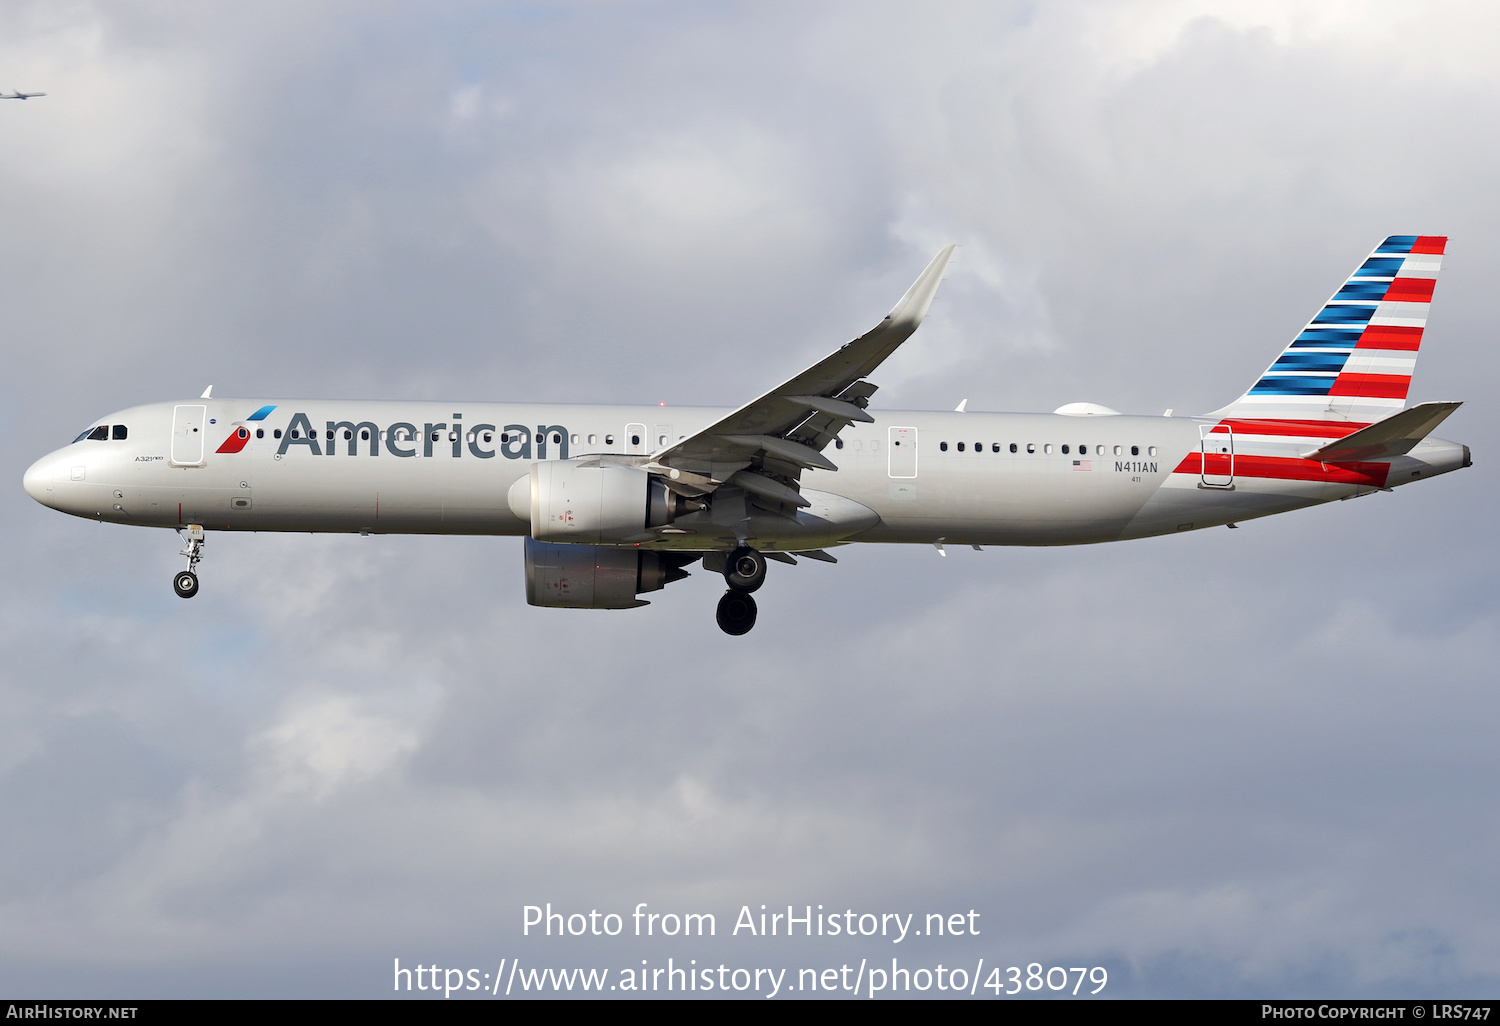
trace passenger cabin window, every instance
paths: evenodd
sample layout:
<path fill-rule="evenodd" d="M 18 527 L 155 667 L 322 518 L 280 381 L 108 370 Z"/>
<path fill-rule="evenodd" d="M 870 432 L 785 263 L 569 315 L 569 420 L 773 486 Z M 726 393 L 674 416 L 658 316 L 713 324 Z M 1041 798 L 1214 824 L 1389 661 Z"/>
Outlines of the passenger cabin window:
<path fill-rule="evenodd" d="M 1009 453 L 1018 453 L 1018 445 L 1015 443 L 1010 443 L 1009 448 Z"/>
<path fill-rule="evenodd" d="M 1069 446 L 1066 444 L 1061 445 L 1061 451 L 1063 455 L 1069 454 L 1070 450 Z"/>
<path fill-rule="evenodd" d="M 1052 444 L 1048 443 L 1044 445 L 1044 454 L 1051 454 L 1053 450 Z"/>
<path fill-rule="evenodd" d="M 1118 456 L 1122 455 L 1122 447 L 1116 444 L 1113 448 L 1113 455 Z"/>
<path fill-rule="evenodd" d="M 836 449 L 842 450 L 844 447 L 844 441 L 840 438 L 836 438 L 835 443 Z"/>
<path fill-rule="evenodd" d="M 1154 457 L 1158 455 L 1157 447 L 1151 445 L 1148 449 L 1148 455 Z"/>
<path fill-rule="evenodd" d="M 961 452 L 965 451 L 965 443 L 961 442 L 957 442 L 957 451 Z"/>
<path fill-rule="evenodd" d="M 1130 452 L 1132 456 L 1139 455 L 1139 447 L 1134 445 L 1130 447 Z"/>
<path fill-rule="evenodd" d="M 273 429 L 273 437 L 278 439 L 282 437 L 282 429 Z"/>
<path fill-rule="evenodd" d="M 607 434 L 605 437 L 605 446 L 612 446 L 615 444 L 614 440 L 614 436 L 611 434 Z"/>
<path fill-rule="evenodd" d="M 948 451 L 948 442 L 940 442 L 940 451 Z"/>
<path fill-rule="evenodd" d="M 259 427 L 256 431 L 256 436 L 259 440 L 264 438 L 264 429 Z"/>
<path fill-rule="evenodd" d="M 1001 443 L 993 443 L 992 448 L 993 453 L 1001 453 Z"/>
<path fill-rule="evenodd" d="M 639 435 L 631 435 L 631 445 L 641 445 L 641 440 Z"/>
<path fill-rule="evenodd" d="M 1035 443 L 1027 443 L 1026 448 L 1026 452 L 1029 454 L 1034 454 L 1036 450 Z"/>

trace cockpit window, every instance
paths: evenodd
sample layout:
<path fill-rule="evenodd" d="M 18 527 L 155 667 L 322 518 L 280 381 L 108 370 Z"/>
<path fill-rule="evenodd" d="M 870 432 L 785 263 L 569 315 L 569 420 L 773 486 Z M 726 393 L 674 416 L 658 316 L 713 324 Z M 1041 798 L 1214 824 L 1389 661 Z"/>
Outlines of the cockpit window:
<path fill-rule="evenodd" d="M 92 429 L 86 436 L 88 440 L 108 440 L 109 429 L 107 425 L 101 425 Z"/>
<path fill-rule="evenodd" d="M 75 443 L 86 439 L 94 429 L 90 428 L 81 433 L 74 441 Z"/>
<path fill-rule="evenodd" d="M 114 425 L 112 428 L 112 436 L 113 440 L 126 440 L 128 436 L 128 430 L 126 425 Z"/>

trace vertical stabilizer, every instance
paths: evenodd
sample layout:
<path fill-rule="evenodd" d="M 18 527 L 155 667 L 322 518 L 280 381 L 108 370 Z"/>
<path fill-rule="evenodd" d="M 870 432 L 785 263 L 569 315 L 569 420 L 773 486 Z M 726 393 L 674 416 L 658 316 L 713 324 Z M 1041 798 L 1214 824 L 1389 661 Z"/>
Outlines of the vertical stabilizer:
<path fill-rule="evenodd" d="M 1394 236 L 1386 239 L 1356 270 L 1243 397 L 1209 416 L 1263 420 L 1322 420 L 1364 425 L 1383 419 L 1404 408 L 1447 238 L 1439 236 Z"/>

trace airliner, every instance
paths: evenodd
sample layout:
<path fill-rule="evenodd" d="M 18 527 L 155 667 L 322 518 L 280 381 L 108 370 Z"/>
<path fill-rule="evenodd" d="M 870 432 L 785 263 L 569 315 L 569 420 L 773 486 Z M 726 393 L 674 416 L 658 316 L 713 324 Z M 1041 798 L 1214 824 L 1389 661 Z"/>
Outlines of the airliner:
<path fill-rule="evenodd" d="M 641 597 L 687 576 L 692 563 L 725 578 L 716 621 L 731 636 L 751 631 L 769 562 L 837 561 L 829 550 L 855 542 L 982 546 L 1087 544 L 1194 531 L 1392 489 L 1472 465 L 1468 446 L 1428 437 L 1459 402 L 1405 403 L 1447 239 L 1439 236 L 1392 236 L 1372 252 L 1243 396 L 1202 416 L 1130 416 L 1091 402 L 1072 403 L 1047 414 L 876 410 L 871 376 L 921 324 L 956 247 L 943 248 L 886 318 L 824 359 L 740 408 L 215 398 L 211 386 L 197 399 L 136 406 L 104 417 L 26 470 L 23 487 L 48 508 L 103 522 L 175 529 L 188 562 L 173 585 L 183 599 L 197 595 L 205 542 L 210 531 L 522 535 L 526 600 L 544 608 L 624 609 L 649 604 Z"/>
<path fill-rule="evenodd" d="M 25 93 L 20 91 L 14 91 L 10 94 L 5 94 L 0 91 L 0 99 L 11 99 L 26 100 L 30 98 L 39 97 L 48 95 L 44 92 Z"/>

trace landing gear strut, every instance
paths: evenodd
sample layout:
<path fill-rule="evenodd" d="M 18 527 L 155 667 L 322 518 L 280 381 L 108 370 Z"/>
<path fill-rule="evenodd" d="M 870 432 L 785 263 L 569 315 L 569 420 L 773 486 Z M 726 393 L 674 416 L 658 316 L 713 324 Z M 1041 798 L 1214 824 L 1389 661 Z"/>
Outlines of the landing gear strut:
<path fill-rule="evenodd" d="M 176 594 L 180 597 L 186 599 L 194 597 L 200 588 L 195 566 L 203 559 L 202 551 L 205 543 L 204 529 L 198 524 L 178 529 L 179 536 L 184 539 L 186 546 L 179 554 L 188 558 L 188 567 L 174 576 L 173 586 Z"/>
<path fill-rule="evenodd" d="M 719 626 L 724 632 L 733 636 L 744 635 L 752 629 L 756 621 L 758 610 L 756 602 L 751 595 L 746 592 L 730 588 L 719 600 L 716 617 Z"/>

